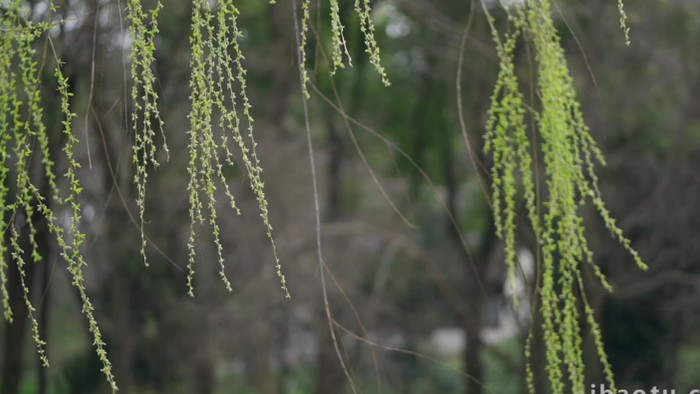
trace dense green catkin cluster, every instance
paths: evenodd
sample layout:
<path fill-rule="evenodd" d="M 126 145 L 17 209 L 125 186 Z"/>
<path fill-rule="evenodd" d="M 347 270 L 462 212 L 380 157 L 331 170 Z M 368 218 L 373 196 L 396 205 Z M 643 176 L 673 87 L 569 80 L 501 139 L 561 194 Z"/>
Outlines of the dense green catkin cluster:
<path fill-rule="evenodd" d="M 631 42 L 629 37 L 629 33 L 630 29 L 627 25 L 627 16 L 625 12 L 624 7 L 623 0 L 618 0 L 618 10 L 620 17 L 620 27 L 624 33 L 625 43 L 628 47 L 629 46 Z"/>
<path fill-rule="evenodd" d="M 301 31 L 299 32 L 300 40 L 299 48 L 298 49 L 301 56 L 301 64 L 305 65 L 307 61 L 306 51 L 308 44 L 308 34 L 310 19 L 310 6 L 311 0 L 302 0 L 302 8 Z M 307 85 L 309 81 L 308 73 L 304 65 L 301 67 L 302 79 L 302 89 L 306 99 L 310 98 Z M 337 14 L 331 18 L 340 20 L 339 10 L 335 10 L 332 8 L 331 12 Z M 295 19 L 298 16 L 294 15 Z"/>
<path fill-rule="evenodd" d="M 146 241 L 144 226 L 146 187 L 149 166 L 157 167 L 159 163 L 156 158 L 157 148 L 154 139 L 158 128 L 163 139 L 163 148 L 167 155 L 168 150 L 163 129 L 163 124 L 158 107 L 158 94 L 155 87 L 156 80 L 153 70 L 155 59 L 155 46 L 154 39 L 158 32 L 157 17 L 163 5 L 159 0 L 153 9 L 148 12 L 144 11 L 141 0 L 128 0 L 126 6 L 127 18 L 131 23 L 129 35 L 132 41 L 131 56 L 131 76 L 132 80 L 131 97 L 133 108 L 131 116 L 132 128 L 134 133 L 133 160 L 135 167 L 134 182 L 137 188 L 137 196 L 136 200 L 139 212 L 141 241 L 141 253 L 145 264 L 148 265 L 145 251 Z"/>
<path fill-rule="evenodd" d="M 232 209 L 239 213 L 235 200 L 229 189 L 223 171 L 224 166 L 234 166 L 233 155 L 229 147 L 229 138 L 237 146 L 249 179 L 251 188 L 256 198 L 273 252 L 278 277 L 285 295 L 289 295 L 272 234 L 272 227 L 269 220 L 260 164 L 256 151 L 250 102 L 246 92 L 246 70 L 243 64 L 244 57 L 239 44 L 242 34 L 237 24 L 238 10 L 231 0 L 219 0 L 214 9 L 208 0 L 196 0 L 193 9 L 190 42 L 192 50 L 192 65 L 190 81 L 192 110 L 190 114 L 189 147 L 190 157 L 188 167 L 190 178 L 188 186 L 190 205 L 189 213 L 191 221 L 189 241 L 188 282 L 189 295 L 194 295 L 193 281 L 194 273 L 196 227 L 201 224 L 209 223 L 217 250 L 221 278 L 229 291 L 231 287 L 224 270 L 224 259 L 217 216 L 215 193 L 219 184 L 223 187 Z M 242 129 L 247 126 L 246 141 Z"/>
<path fill-rule="evenodd" d="M 277 272 L 286 296 L 289 296 L 272 236 L 272 228 L 269 221 L 260 164 L 256 154 L 250 105 L 246 92 L 245 71 L 243 57 L 238 41 L 242 35 L 236 23 L 238 11 L 230 0 L 220 0 L 215 2 L 195 0 L 193 4 L 192 30 L 190 40 L 192 53 L 191 88 L 190 137 L 188 170 L 190 177 L 188 185 L 191 224 L 188 242 L 188 293 L 193 296 L 194 263 L 196 254 L 195 245 L 198 225 L 207 223 L 211 228 L 220 267 L 220 275 L 227 289 L 232 290 L 224 268 L 224 253 L 217 216 L 215 191 L 222 186 L 234 212 L 240 213 L 224 176 L 224 166 L 234 166 L 234 159 L 229 144 L 230 138 L 239 147 L 273 250 Z M 136 166 L 134 181 L 136 185 L 141 231 L 141 252 L 146 262 L 146 236 L 144 230 L 145 198 L 149 166 L 158 166 L 156 145 L 154 139 L 158 128 L 163 139 L 164 151 L 168 153 L 162 121 L 158 108 L 158 95 L 155 88 L 156 79 L 153 70 L 155 58 L 155 38 L 158 32 L 157 18 L 162 6 L 160 0 L 148 13 L 144 11 L 141 0 L 128 0 L 127 5 L 127 16 L 131 23 L 130 36 L 132 40 L 131 66 L 132 83 L 131 98 L 133 102 L 132 124 L 135 136 L 133 160 Z M 241 133 L 241 118 L 248 125 L 247 144 Z M 241 116 L 235 107 L 239 104 L 243 107 Z"/>
<path fill-rule="evenodd" d="M 351 66 L 351 59 L 347 49 L 347 47 L 343 32 L 344 27 L 340 19 L 340 9 L 338 0 L 330 0 L 331 15 L 331 35 L 332 59 L 333 67 L 330 73 L 334 74 L 337 68 L 344 68 L 343 53 L 346 55 L 349 63 Z"/>
<path fill-rule="evenodd" d="M 50 23 L 36 23 L 27 19 L 20 0 L 5 3 L 0 18 L 3 33 L 0 37 L 0 210 L 0 228 L 9 232 L 9 245 L 5 245 L 6 237 L 0 237 L 0 280 L 2 287 L 4 316 L 9 322 L 14 321 L 7 289 L 8 252 L 18 271 L 23 295 L 39 356 L 45 366 L 49 364 L 45 351 L 45 343 L 40 336 L 38 323 L 30 297 L 25 268 L 26 264 L 48 263 L 43 260 L 37 238 L 36 221 L 43 220 L 47 222 L 48 231 L 55 239 L 61 256 L 67 263 L 73 284 L 80 294 L 83 314 L 85 314 L 98 356 L 103 365 L 102 370 L 113 392 L 118 391 L 99 327 L 95 319 L 92 305 L 85 289 L 83 271 L 85 264 L 80 248 L 85 238 L 79 227 L 81 219 L 81 208 L 78 197 L 82 189 L 75 173 L 80 166 L 72 155 L 78 141 L 72 130 L 72 119 L 76 116 L 69 108 L 70 93 L 67 79 L 62 73 L 60 60 L 56 59 L 55 76 L 61 101 L 60 110 L 63 116 L 62 127 L 65 143 L 63 148 L 68 166 L 64 176 L 68 184 L 65 198 L 61 196 L 49 148 L 49 136 L 43 120 L 43 113 L 38 65 L 33 47 L 37 39 L 53 27 Z M 30 173 L 33 156 L 41 156 L 40 177 L 46 179 L 49 190 L 44 192 L 34 182 Z M 69 210 L 69 224 L 60 222 L 53 204 Z M 20 241 L 20 229 L 27 228 L 28 248 L 23 248 Z M 14 187 L 8 186 L 14 179 Z"/>
<path fill-rule="evenodd" d="M 358 17 L 366 51 L 369 55 L 370 62 L 380 77 L 384 86 L 389 86 L 390 82 L 385 69 L 381 62 L 380 50 L 375 37 L 375 26 L 371 19 L 372 8 L 369 0 L 354 0 L 354 10 Z M 335 74 L 338 68 L 344 68 L 343 56 L 347 57 L 348 65 L 352 66 L 352 60 L 348 51 L 346 41 L 343 33 L 344 27 L 341 20 L 339 0 L 330 0 L 331 40 L 331 59 L 332 63 L 331 74 Z M 301 55 L 303 88 L 303 94 L 309 99 L 307 84 L 309 80 L 308 73 L 305 67 L 307 60 L 306 52 L 308 44 L 308 28 L 310 21 L 310 14 L 311 0 L 302 0 L 302 14 L 300 26 L 300 44 L 298 49 Z"/>
<path fill-rule="evenodd" d="M 647 268 L 624 236 L 602 201 L 595 172 L 595 161 L 604 164 L 603 157 L 585 124 L 558 35 L 551 16 L 550 0 L 531 0 L 509 12 L 512 29 L 502 40 L 495 28 L 493 34 L 500 60 L 500 69 L 493 96 L 485 138 L 485 149 L 493 155 L 492 180 L 493 205 L 498 235 L 505 240 L 511 284 L 516 271 L 516 206 L 519 181 L 522 185 L 529 218 L 541 250 L 542 263 L 540 299 L 546 354 L 546 372 L 554 393 L 563 393 L 568 386 L 571 392 L 585 392 L 581 321 L 583 317 L 589 326 L 610 387 L 614 387 L 612 372 L 602 345 L 600 330 L 587 301 L 581 272 L 583 263 L 589 264 L 605 287 L 611 289 L 593 258 L 585 236 L 581 208 L 590 199 L 609 231 L 630 253 L 640 268 Z M 534 46 L 536 60 L 538 109 L 525 106 L 515 69 L 514 50 L 519 37 L 527 37 Z M 532 144 L 527 135 L 526 115 L 528 110 L 534 119 L 544 171 L 547 200 L 539 202 L 543 212 L 539 212 L 533 167 Z M 528 387 L 534 392 L 532 371 L 528 369 Z M 582 301 L 584 310 L 582 317 L 579 305 Z"/>
<path fill-rule="evenodd" d="M 385 86 L 389 86 L 390 82 L 384 68 L 381 63 L 380 50 L 375 38 L 375 26 L 371 19 L 372 8 L 371 10 L 370 0 L 355 0 L 354 10 L 360 18 L 360 29 L 363 34 L 366 51 L 370 56 L 370 62 L 373 66 L 381 78 L 382 82 Z"/>

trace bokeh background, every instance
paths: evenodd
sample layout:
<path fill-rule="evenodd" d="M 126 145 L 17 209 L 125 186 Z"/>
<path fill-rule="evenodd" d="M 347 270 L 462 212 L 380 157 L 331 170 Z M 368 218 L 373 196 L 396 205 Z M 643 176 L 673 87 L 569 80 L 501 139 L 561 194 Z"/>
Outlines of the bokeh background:
<path fill-rule="evenodd" d="M 482 153 L 482 137 L 498 63 L 486 18 L 478 2 L 450 0 L 372 0 L 377 38 L 392 87 L 384 87 L 371 67 L 351 1 L 339 1 L 352 62 L 330 79 L 326 54 L 330 41 L 329 2 L 312 2 L 313 31 L 308 53 L 311 82 L 310 116 L 318 175 L 328 294 L 339 350 L 357 391 L 365 393 L 526 393 L 524 342 L 531 325 L 530 310 L 537 254 L 523 220 L 519 258 L 523 269 L 514 289 L 505 286 L 503 246 L 496 237 L 483 185 L 488 185 L 489 158 Z M 122 393 L 343 393 L 352 391 L 336 354 L 324 309 L 316 251 L 313 197 L 297 69 L 291 1 L 238 1 L 255 130 L 275 239 L 292 298 L 285 299 L 275 274 L 272 251 L 244 172 L 237 166 L 226 175 L 243 213 L 239 216 L 221 206 L 220 222 L 232 293 L 219 280 L 215 249 L 202 228 L 194 298 L 187 296 L 187 153 L 190 1 L 166 0 L 159 19 L 155 68 L 170 156 L 149 178 L 145 231 L 152 241 L 147 249 L 150 267 L 143 266 L 139 230 L 130 217 L 136 213 L 131 147 L 128 25 L 122 0 L 56 0 L 56 18 L 66 20 L 50 34 L 72 84 L 81 169 L 87 283 Z M 588 125 L 608 160 L 599 170 L 601 189 L 611 211 L 650 269 L 640 273 L 628 253 L 610 237 L 593 209 L 582 210 L 595 259 L 614 286 L 609 294 L 591 278 L 588 296 L 597 313 L 619 388 L 700 389 L 700 292 L 700 2 L 693 0 L 625 1 L 632 44 L 626 47 L 615 2 L 556 0 L 556 19 Z M 26 321 L 0 324 L 1 394 L 108 393 L 68 272 L 53 248 L 48 248 L 46 263 L 30 265 L 29 277 L 52 367 L 41 369 Z M 46 122 L 56 133 L 54 152 L 60 152 L 58 98 L 49 67 L 44 70 Z M 531 47 L 521 44 L 516 52 L 525 93 L 534 83 Z M 590 338 L 584 341 L 589 384 L 604 383 Z M 32 19 L 41 20 L 49 14 L 46 0 L 26 1 Z M 542 368 L 541 344 L 536 335 L 531 362 L 536 371 Z M 461 95 L 469 151 L 459 123 L 457 96 Z M 506 29 L 504 12 L 491 2 L 497 25 Z M 535 378 L 537 393 L 549 392 L 541 371 Z M 469 18 L 473 17 L 463 50 L 460 46 Z M 514 290 L 522 302 L 516 308 L 510 299 Z M 15 310 L 23 308 L 21 298 L 14 295 Z M 461 57 L 461 81 L 456 82 Z"/>

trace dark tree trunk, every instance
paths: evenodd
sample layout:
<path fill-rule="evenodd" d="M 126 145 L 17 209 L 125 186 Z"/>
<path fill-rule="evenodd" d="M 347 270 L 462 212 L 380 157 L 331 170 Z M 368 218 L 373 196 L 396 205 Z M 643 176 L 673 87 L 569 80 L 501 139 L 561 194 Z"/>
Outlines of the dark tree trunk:
<path fill-rule="evenodd" d="M 339 364 L 339 360 L 334 348 L 333 341 L 324 313 L 319 322 L 318 343 L 318 352 L 316 362 L 315 385 L 315 394 L 330 394 L 340 392 L 345 383 L 345 376 Z"/>
<path fill-rule="evenodd" d="M 465 311 L 466 321 L 462 321 L 467 340 L 467 344 L 464 355 L 465 367 L 467 376 L 466 393 L 471 394 L 481 394 L 483 390 L 483 368 L 481 360 L 481 354 L 483 343 L 480 336 L 483 326 L 483 307 L 485 299 L 484 288 L 482 284 L 486 262 L 491 250 L 495 243 L 494 233 L 490 227 L 475 256 L 470 256 L 463 243 L 460 229 L 456 228 L 453 218 L 457 218 L 457 197 L 458 189 L 456 177 L 454 171 L 454 155 L 450 140 L 446 138 L 443 147 L 443 167 L 447 197 L 447 203 L 448 213 L 453 216 L 446 218 L 447 230 L 456 248 L 462 251 L 462 259 L 465 263 L 466 276 L 465 281 Z"/>
<path fill-rule="evenodd" d="M 14 317 L 13 323 L 6 323 L 4 339 L 4 350 L 2 368 L 2 387 L 1 394 L 15 394 L 19 393 L 19 388 L 24 368 L 24 354 L 23 350 L 28 326 L 28 312 L 24 301 L 22 288 L 20 282 L 20 277 L 15 264 L 11 261 L 7 275 L 8 281 L 7 286 L 10 299 L 10 303 Z M 36 265 L 30 262 L 24 267 L 25 270 L 27 285 L 31 286 L 34 278 Z M 9 244 L 9 236 L 6 236 L 6 244 Z"/>
<path fill-rule="evenodd" d="M 41 336 L 47 343 L 45 346 L 46 355 L 49 357 L 48 347 L 50 342 L 49 325 L 51 306 L 51 296 L 50 281 L 52 266 L 57 262 L 48 255 L 46 259 L 40 266 L 40 287 L 41 299 L 39 307 L 39 332 Z M 44 367 L 42 362 L 38 359 L 38 394 L 48 394 L 48 369 Z"/>
<path fill-rule="evenodd" d="M 7 323 L 4 338 L 4 351 L 2 363 L 2 388 L 0 394 L 18 394 L 24 369 L 24 355 L 23 351 L 29 325 L 28 314 L 24 298 L 24 294 L 15 261 L 8 259 L 10 262 L 7 274 L 8 280 L 7 284 L 11 307 L 14 314 L 13 324 Z M 49 259 L 48 254 L 48 229 L 42 218 L 37 215 L 34 219 L 34 225 L 37 231 L 35 239 L 39 248 L 39 252 L 45 259 L 39 262 L 33 261 L 29 252 L 25 253 L 25 264 L 23 269 L 25 273 L 25 283 L 29 289 L 30 297 L 36 293 L 35 278 L 39 263 L 44 270 L 48 270 Z M 31 251 L 27 233 L 28 229 L 26 225 L 20 235 L 20 245 L 24 251 Z M 45 314 L 40 312 L 40 333 L 45 336 L 46 326 L 42 318 Z M 9 246 L 9 232 L 6 232 L 5 244 Z M 44 305 L 41 310 L 47 309 L 48 305 Z M 43 190 L 47 189 L 49 185 L 44 185 Z"/>
<path fill-rule="evenodd" d="M 273 348 L 273 330 L 269 323 L 265 321 L 256 321 L 253 326 L 251 341 L 247 356 L 247 378 L 253 388 L 254 387 L 257 393 L 264 394 L 272 394 L 276 392 L 276 384 L 273 375 L 270 364 Z"/>
<path fill-rule="evenodd" d="M 487 266 L 494 249 L 498 246 L 493 219 L 489 220 L 489 224 L 484 231 L 482 241 L 471 255 L 464 243 L 461 233 L 461 229 L 456 227 L 458 215 L 457 203 L 459 187 L 457 177 L 455 173 L 456 163 L 453 143 L 451 139 L 446 136 L 442 148 L 443 154 L 443 171 L 447 196 L 447 208 L 452 217 L 446 217 L 447 231 L 454 244 L 462 253 L 461 259 L 464 263 L 465 283 L 465 311 L 466 320 L 463 319 L 462 324 L 467 340 L 467 345 L 464 353 L 465 371 L 468 376 L 465 387 L 466 394 L 480 394 L 484 393 L 483 365 L 481 359 L 481 354 L 484 347 L 481 336 L 485 321 L 484 308 L 486 297 L 485 286 Z M 466 135 L 473 150 L 465 154 L 477 156 L 472 158 L 471 163 L 485 163 L 481 140 L 472 138 Z M 486 187 L 483 193 L 488 193 L 488 180 L 479 167 L 470 166 L 472 171 L 471 176 L 479 178 L 479 183 Z M 472 109 L 473 114 L 469 130 L 479 128 L 478 121 L 483 104 L 478 104 Z M 484 209 L 491 209 L 484 201 Z M 475 86 L 473 91 L 478 91 L 479 86 Z M 490 196 L 484 196 L 485 200 Z"/>
<path fill-rule="evenodd" d="M 323 309 L 320 314 L 318 330 L 318 352 L 316 360 L 315 389 L 316 394 L 337 393 L 344 383 L 345 376 L 339 364 L 338 356 L 336 353 L 326 315 Z M 336 220 L 341 216 L 342 208 L 342 180 L 341 173 L 344 154 L 344 143 L 333 124 L 333 113 L 327 112 L 328 147 L 329 157 L 327 170 L 328 182 L 327 207 L 326 218 L 330 221 Z"/>

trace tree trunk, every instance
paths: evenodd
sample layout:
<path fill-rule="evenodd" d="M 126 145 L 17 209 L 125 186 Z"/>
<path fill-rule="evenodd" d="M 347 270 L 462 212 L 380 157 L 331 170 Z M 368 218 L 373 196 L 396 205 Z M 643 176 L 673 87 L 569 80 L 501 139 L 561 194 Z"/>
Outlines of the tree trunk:
<path fill-rule="evenodd" d="M 340 392 L 345 382 L 345 377 L 339 365 L 339 360 L 334 348 L 325 313 L 319 321 L 318 346 L 318 352 L 316 362 L 315 385 L 315 394 L 330 394 Z"/>
<path fill-rule="evenodd" d="M 485 298 L 484 288 L 482 284 L 487 260 L 490 253 L 495 244 L 495 233 L 492 225 L 489 225 L 484 234 L 484 238 L 475 255 L 471 256 L 465 248 L 460 230 L 456 228 L 457 208 L 458 186 L 454 168 L 455 164 L 453 147 L 450 138 L 444 138 L 444 142 L 441 148 L 443 160 L 443 170 L 445 185 L 447 193 L 447 207 L 449 216 L 445 219 L 448 233 L 456 249 L 461 251 L 461 258 L 465 265 L 465 311 L 467 319 L 462 322 L 467 340 L 464 356 L 465 366 L 467 376 L 466 393 L 471 394 L 483 394 L 483 368 L 481 360 L 481 354 L 483 343 L 480 337 L 484 322 L 483 309 Z M 480 176 L 476 171 L 474 176 Z"/>
<path fill-rule="evenodd" d="M 25 304 L 24 293 L 21 285 L 19 273 L 13 260 L 8 259 L 10 262 L 7 274 L 8 282 L 7 284 L 11 307 L 14 314 L 14 320 L 13 324 L 7 323 L 4 338 L 4 351 L 2 366 L 2 388 L 0 394 L 15 394 L 19 392 L 21 380 L 24 368 L 24 355 L 23 351 L 28 328 L 28 311 Z M 44 261 L 34 262 L 29 252 L 25 253 L 26 263 L 24 267 L 26 285 L 29 289 L 30 296 L 36 293 L 35 278 L 37 271 L 37 264 L 44 264 L 44 269 L 48 270 L 49 259 L 48 254 L 48 229 L 41 216 L 34 216 L 36 232 L 35 239 L 39 248 L 39 253 L 44 257 Z M 20 234 L 20 245 L 24 251 L 31 251 L 27 233 L 28 229 L 25 225 Z M 45 335 L 45 322 L 40 322 L 41 335 Z M 9 232 L 6 232 L 5 244 L 9 246 Z M 43 190 L 47 189 L 49 185 L 44 185 Z M 39 315 L 40 321 L 44 314 Z"/>
<path fill-rule="evenodd" d="M 469 314 L 470 318 L 464 328 L 466 333 L 467 340 L 467 344 L 464 355 L 466 372 L 468 375 L 466 389 L 466 394 L 482 394 L 483 370 L 480 357 L 483 346 L 480 336 L 482 326 L 481 321 L 481 316 L 482 308 L 477 304 L 481 299 L 481 297 L 470 298 L 469 302 L 471 309 Z"/>
<path fill-rule="evenodd" d="M 55 259 L 51 259 L 48 255 L 45 260 L 41 265 L 40 278 L 41 302 L 38 306 L 39 310 L 39 332 L 41 336 L 47 343 L 45 347 L 46 356 L 49 357 L 48 347 L 50 342 L 49 336 L 51 301 L 50 276 L 51 278 L 52 265 L 56 263 Z M 48 394 L 48 369 L 44 367 L 42 362 L 38 359 L 38 394 Z"/>
<path fill-rule="evenodd" d="M 15 264 L 11 261 L 7 275 L 8 281 L 7 285 L 11 306 L 14 316 L 14 320 L 11 324 L 7 321 L 4 338 L 4 347 L 2 377 L 2 387 L 1 394 L 18 394 L 21 380 L 24 368 L 24 346 L 28 325 L 28 312 L 24 301 L 22 289 L 20 283 L 20 277 Z M 29 261 L 24 268 L 26 274 L 25 279 L 27 284 L 31 289 L 34 277 L 36 265 Z M 6 236 L 6 244 L 9 244 L 9 236 Z"/>
<path fill-rule="evenodd" d="M 344 383 L 345 376 L 340 366 L 327 320 L 325 309 L 321 309 L 318 327 L 318 352 L 316 360 L 315 385 L 315 394 L 337 393 Z M 330 222 L 337 219 L 341 216 L 342 208 L 341 200 L 342 194 L 342 181 L 341 172 L 343 160 L 344 145 L 342 139 L 333 125 L 333 113 L 326 111 L 327 120 L 329 160 L 327 170 L 328 181 L 327 208 L 326 216 Z M 324 308 L 323 302 L 320 307 Z"/>
<path fill-rule="evenodd" d="M 248 351 L 247 368 L 247 378 L 251 386 L 255 388 L 255 393 L 266 394 L 272 394 L 276 392 L 275 382 L 273 379 L 270 363 L 272 352 L 272 329 L 269 323 L 265 321 L 256 321 L 253 325 L 250 347 Z"/>

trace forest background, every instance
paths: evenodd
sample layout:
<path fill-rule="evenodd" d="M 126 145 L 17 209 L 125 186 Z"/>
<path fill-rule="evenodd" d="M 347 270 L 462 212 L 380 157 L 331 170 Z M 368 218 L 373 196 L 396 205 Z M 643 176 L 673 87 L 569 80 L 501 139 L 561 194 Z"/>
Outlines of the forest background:
<path fill-rule="evenodd" d="M 331 338 L 322 298 L 316 252 L 314 210 L 292 18 L 289 5 L 247 0 L 237 3 L 257 140 L 276 245 L 292 299 L 279 290 L 272 251 L 244 172 L 238 167 L 226 175 L 243 213 L 218 216 L 232 293 L 220 282 L 215 246 L 205 239 L 197 245 L 199 260 L 194 299 L 187 296 L 187 163 L 190 57 L 188 41 L 191 12 L 189 1 L 168 1 L 159 16 L 155 70 L 170 159 L 150 175 L 146 205 L 149 267 L 143 265 L 133 177 L 128 28 L 122 1 L 55 1 L 62 23 L 51 34 L 71 86 L 82 186 L 87 286 L 122 393 L 333 393 L 351 390 Z M 331 39 L 327 5 L 311 10 L 315 28 L 309 50 L 311 128 L 319 173 L 324 255 L 330 274 L 328 292 L 340 353 L 356 387 L 363 392 L 408 393 L 445 392 L 525 393 L 523 344 L 529 328 L 528 295 L 534 278 L 525 268 L 520 307 L 513 307 L 505 278 L 505 258 L 482 186 L 488 181 L 482 138 L 499 63 L 484 12 L 465 1 L 394 0 L 373 2 L 377 38 L 391 86 L 385 87 L 370 65 L 351 2 L 340 2 L 353 64 L 337 71 L 331 82 L 328 62 L 315 42 Z M 595 285 L 589 290 L 619 387 L 663 387 L 687 390 L 700 386 L 698 328 L 699 240 L 700 154 L 700 4 L 694 1 L 625 2 L 632 43 L 626 47 L 616 6 L 608 1 L 557 1 L 556 21 L 587 121 L 609 164 L 599 170 L 602 193 L 619 224 L 650 267 L 647 272 L 638 271 L 625 250 L 612 239 L 593 210 L 583 212 L 596 259 L 614 287 L 613 294 Z M 55 251 L 41 264 L 26 266 L 51 367 L 41 369 L 26 321 L 1 324 L 2 393 L 96 393 L 108 391 L 65 265 Z M 47 67 L 43 94 L 48 129 L 60 131 L 60 97 Z M 603 382 L 601 368 L 587 340 L 587 374 L 590 384 Z M 526 46 L 516 52 L 524 86 L 533 81 Z M 536 259 L 530 233 L 521 232 L 521 262 Z M 43 1 L 27 1 L 31 19 L 41 20 L 50 11 Z M 461 130 L 457 96 L 461 98 L 469 151 Z M 548 392 L 543 376 L 538 375 L 538 393 Z M 15 311 L 23 309 L 21 293 L 13 297 Z M 503 14 L 494 5 L 493 14 L 504 27 Z M 50 142 L 60 152 L 60 132 Z M 471 14 L 473 18 L 462 50 L 464 32 Z M 532 365 L 544 363 L 536 350 Z"/>

